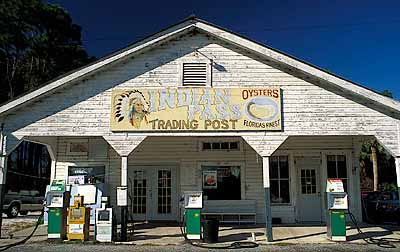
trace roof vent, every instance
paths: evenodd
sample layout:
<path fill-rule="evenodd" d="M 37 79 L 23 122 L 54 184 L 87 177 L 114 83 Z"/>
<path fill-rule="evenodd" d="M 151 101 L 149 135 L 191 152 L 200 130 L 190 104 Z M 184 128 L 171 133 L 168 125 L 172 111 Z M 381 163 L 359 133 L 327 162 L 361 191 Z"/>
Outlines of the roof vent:
<path fill-rule="evenodd" d="M 207 63 L 183 63 L 183 86 L 206 86 L 207 84 Z"/>

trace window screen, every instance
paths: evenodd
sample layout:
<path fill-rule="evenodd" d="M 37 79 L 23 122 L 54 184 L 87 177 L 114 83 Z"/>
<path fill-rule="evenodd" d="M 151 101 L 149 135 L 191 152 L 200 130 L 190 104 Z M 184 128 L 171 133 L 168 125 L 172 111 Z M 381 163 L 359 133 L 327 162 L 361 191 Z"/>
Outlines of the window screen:
<path fill-rule="evenodd" d="M 203 194 L 207 200 L 241 200 L 241 191 L 240 170 L 240 166 L 202 166 L 203 188 Z"/>

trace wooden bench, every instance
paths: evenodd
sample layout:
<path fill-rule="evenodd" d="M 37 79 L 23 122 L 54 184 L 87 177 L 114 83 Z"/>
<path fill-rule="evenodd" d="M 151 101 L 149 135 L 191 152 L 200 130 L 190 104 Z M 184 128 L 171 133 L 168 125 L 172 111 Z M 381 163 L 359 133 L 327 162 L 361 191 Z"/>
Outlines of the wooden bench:
<path fill-rule="evenodd" d="M 256 224 L 256 200 L 205 200 L 204 205 L 202 211 L 202 217 L 205 219 L 218 219 L 222 223 L 229 223 L 248 224 Z"/>

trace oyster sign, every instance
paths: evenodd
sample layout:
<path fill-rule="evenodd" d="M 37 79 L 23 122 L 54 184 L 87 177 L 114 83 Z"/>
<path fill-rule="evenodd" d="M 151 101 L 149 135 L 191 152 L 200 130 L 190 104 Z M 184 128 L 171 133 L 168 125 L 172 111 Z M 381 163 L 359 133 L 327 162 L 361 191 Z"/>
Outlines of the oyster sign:
<path fill-rule="evenodd" d="M 169 88 L 165 89 L 116 89 L 112 91 L 111 118 L 111 131 L 118 131 L 211 131 L 245 131 L 282 130 L 281 113 L 281 93 L 280 88 Z"/>

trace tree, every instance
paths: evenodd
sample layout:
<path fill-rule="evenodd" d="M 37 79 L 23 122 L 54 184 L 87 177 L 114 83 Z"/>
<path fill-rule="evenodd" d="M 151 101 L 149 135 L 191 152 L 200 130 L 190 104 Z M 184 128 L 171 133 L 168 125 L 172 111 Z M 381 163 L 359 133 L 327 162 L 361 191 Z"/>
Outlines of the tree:
<path fill-rule="evenodd" d="M 364 143 L 361 150 L 360 159 L 361 168 L 364 169 L 363 175 L 367 177 L 367 172 L 365 171 L 368 161 L 372 161 L 373 175 L 373 190 L 378 192 L 379 182 L 379 164 L 383 165 L 386 169 L 389 165 L 390 167 L 389 163 L 390 155 L 386 151 L 382 145 L 378 143 L 377 139 L 373 139 Z M 388 90 L 382 90 L 381 94 L 388 97 L 393 98 L 393 93 Z"/>
<path fill-rule="evenodd" d="M 58 6 L 44 3 L 40 0 L 9 0 L 0 2 L 0 82 L 1 86 L 0 99 L 0 104 L 32 89 L 37 87 L 62 74 L 87 64 L 94 60 L 94 57 L 89 57 L 82 46 L 81 37 L 81 27 L 73 23 L 71 18 L 67 12 Z"/>

